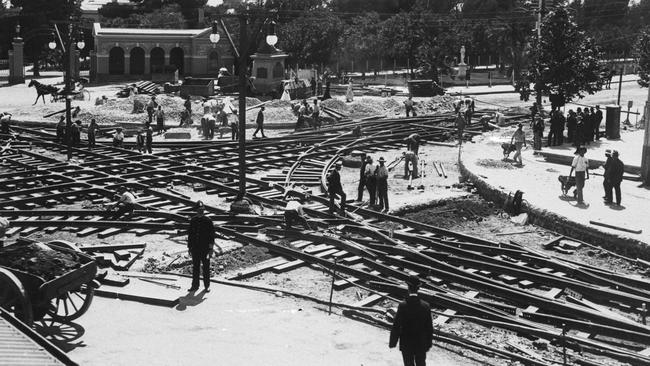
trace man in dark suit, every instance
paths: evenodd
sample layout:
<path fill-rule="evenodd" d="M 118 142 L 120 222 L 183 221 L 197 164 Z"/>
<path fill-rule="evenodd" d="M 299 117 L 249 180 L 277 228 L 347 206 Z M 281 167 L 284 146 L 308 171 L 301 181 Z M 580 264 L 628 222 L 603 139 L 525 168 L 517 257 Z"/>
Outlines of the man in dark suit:
<path fill-rule="evenodd" d="M 346 196 L 342 188 L 341 181 L 340 172 L 342 165 L 341 161 L 337 161 L 335 165 L 335 169 L 331 171 L 327 179 L 328 193 L 330 201 L 330 207 L 329 211 L 332 215 L 335 211 L 335 206 L 334 202 L 335 198 L 335 195 L 339 195 L 341 200 L 340 205 L 341 211 L 345 212 Z"/>
<path fill-rule="evenodd" d="M 426 353 L 432 347 L 433 333 L 433 329 L 430 306 L 424 301 L 419 298 L 417 294 L 420 285 L 420 281 L 417 276 L 411 275 L 407 282 L 409 293 L 407 299 L 399 304 L 390 335 L 389 347 L 394 348 L 399 341 L 400 348 L 405 366 L 426 366 Z"/>
<path fill-rule="evenodd" d="M 212 255 L 214 243 L 215 235 L 214 225 L 210 219 L 204 215 L 204 205 L 200 200 L 197 204 L 197 215 L 191 218 L 188 231 L 188 251 L 192 259 L 193 266 L 192 277 L 192 283 L 191 288 L 187 291 L 196 291 L 199 287 L 200 267 L 203 266 L 203 280 L 206 293 L 210 291 L 210 258 Z"/>

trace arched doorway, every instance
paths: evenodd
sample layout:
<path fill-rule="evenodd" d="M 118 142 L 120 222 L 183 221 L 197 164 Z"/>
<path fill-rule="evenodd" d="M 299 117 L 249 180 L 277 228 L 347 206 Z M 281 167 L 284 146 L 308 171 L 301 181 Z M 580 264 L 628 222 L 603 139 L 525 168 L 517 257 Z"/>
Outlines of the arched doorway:
<path fill-rule="evenodd" d="M 120 75 L 124 74 L 124 50 L 120 47 L 113 47 L 109 52 L 109 59 L 108 70 L 110 75 Z"/>
<path fill-rule="evenodd" d="M 213 50 L 209 53 L 208 58 L 208 71 L 211 72 L 218 72 L 220 67 L 219 59 L 219 55 L 217 51 Z"/>
<path fill-rule="evenodd" d="M 150 73 L 159 73 L 163 72 L 163 68 L 165 63 L 165 52 L 161 47 L 156 47 L 151 50 L 150 55 Z"/>
<path fill-rule="evenodd" d="M 179 47 L 176 47 L 170 50 L 170 65 L 174 65 L 178 71 L 180 76 L 181 75 L 183 74 L 184 64 L 184 54 L 183 49 Z"/>
<path fill-rule="evenodd" d="M 145 53 L 143 49 L 139 47 L 136 47 L 130 50 L 130 75 L 141 75 L 145 73 Z"/>

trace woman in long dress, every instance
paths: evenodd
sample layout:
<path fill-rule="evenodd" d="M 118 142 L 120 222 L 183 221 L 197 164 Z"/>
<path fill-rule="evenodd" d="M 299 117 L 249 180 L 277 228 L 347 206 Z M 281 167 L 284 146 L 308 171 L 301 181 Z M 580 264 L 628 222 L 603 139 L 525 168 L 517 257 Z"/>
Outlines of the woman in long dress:
<path fill-rule="evenodd" d="M 352 79 L 350 78 L 346 93 L 346 102 L 352 102 L 354 97 L 353 90 Z"/>

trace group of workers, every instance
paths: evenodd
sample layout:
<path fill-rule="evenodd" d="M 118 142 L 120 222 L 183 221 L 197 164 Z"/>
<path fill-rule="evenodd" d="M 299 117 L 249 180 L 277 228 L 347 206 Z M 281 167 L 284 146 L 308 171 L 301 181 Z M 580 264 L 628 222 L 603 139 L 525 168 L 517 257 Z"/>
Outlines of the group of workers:
<path fill-rule="evenodd" d="M 65 116 L 61 116 L 59 121 L 56 126 L 56 141 L 63 144 L 69 143 L 74 147 L 79 147 L 81 144 L 81 133 L 84 129 L 80 120 L 78 120 L 71 124 L 68 129 Z M 96 135 L 99 131 L 99 127 L 94 118 L 93 118 L 88 126 L 85 128 L 88 136 L 88 149 L 91 150 L 96 146 Z"/>

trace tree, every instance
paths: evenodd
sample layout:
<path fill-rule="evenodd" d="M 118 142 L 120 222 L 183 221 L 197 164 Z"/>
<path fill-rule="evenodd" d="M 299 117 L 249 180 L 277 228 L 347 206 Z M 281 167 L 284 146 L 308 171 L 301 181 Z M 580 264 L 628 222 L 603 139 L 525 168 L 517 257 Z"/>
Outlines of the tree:
<path fill-rule="evenodd" d="M 600 52 L 592 40 L 579 30 L 577 25 L 564 7 L 558 7 L 545 16 L 541 25 L 541 39 L 534 41 L 531 51 L 531 58 L 532 62 L 528 70 L 528 79 L 534 81 L 537 100 L 540 104 L 542 94 L 552 95 L 551 101 L 555 105 L 561 105 L 576 98 L 582 98 L 585 93 L 592 94 L 602 89 L 603 83 L 601 76 L 601 68 L 599 64 Z"/>
<path fill-rule="evenodd" d="M 635 47 L 635 56 L 637 60 L 639 80 L 638 81 L 639 85 L 643 87 L 650 87 L 650 27 L 646 27 L 638 38 Z"/>
<path fill-rule="evenodd" d="M 289 63 L 295 63 L 299 62 L 309 64 L 313 64 L 328 63 L 335 51 L 339 49 L 343 25 L 342 20 L 330 12 L 323 10 L 312 11 L 279 26 L 277 30 L 279 40 L 278 47 L 289 53 Z"/>
<path fill-rule="evenodd" d="M 350 23 L 345 27 L 342 36 L 342 44 L 343 52 L 354 59 L 367 59 L 381 55 L 382 46 L 378 35 L 382 24 L 378 13 L 374 12 L 370 12 L 363 15 L 357 16 L 351 19 Z"/>
<path fill-rule="evenodd" d="M 25 54 L 32 59 L 34 64 L 33 72 L 35 76 L 39 76 L 39 61 L 43 59 L 47 50 L 46 45 L 51 40 L 52 28 L 51 21 L 68 22 L 72 21 L 78 23 L 80 16 L 80 6 L 81 0 L 11 0 L 12 7 L 21 7 L 20 18 L 20 23 L 22 28 L 21 32 L 25 41 Z"/>
<path fill-rule="evenodd" d="M 381 29 L 380 36 L 385 47 L 388 55 L 397 59 L 407 60 L 410 65 L 410 74 L 414 74 L 413 69 L 415 62 L 415 56 L 418 49 L 422 42 L 421 33 L 419 30 L 423 27 L 420 18 L 417 14 L 401 12 L 385 20 Z"/>
<path fill-rule="evenodd" d="M 180 7 L 176 4 L 172 4 L 153 11 L 149 13 L 135 13 L 130 15 L 126 18 L 102 18 L 102 22 L 106 27 L 141 28 L 159 28 L 163 29 L 186 28 L 185 22 L 179 20 Z"/>

